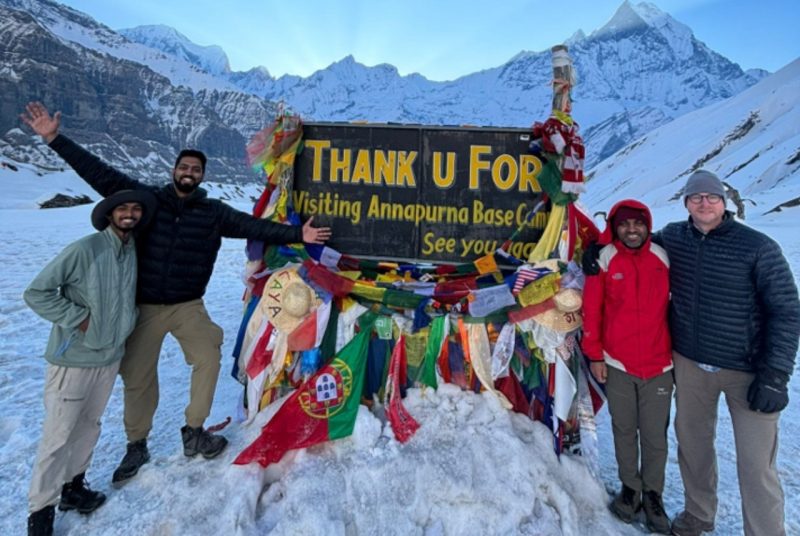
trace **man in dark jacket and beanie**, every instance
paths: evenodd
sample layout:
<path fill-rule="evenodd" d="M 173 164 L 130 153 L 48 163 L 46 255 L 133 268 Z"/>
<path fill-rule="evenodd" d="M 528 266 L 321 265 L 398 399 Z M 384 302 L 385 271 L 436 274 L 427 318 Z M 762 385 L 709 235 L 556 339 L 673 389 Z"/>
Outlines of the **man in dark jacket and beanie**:
<path fill-rule="evenodd" d="M 204 178 L 206 158 L 200 151 L 184 150 L 178 155 L 172 174 L 172 182 L 162 187 L 145 185 L 109 166 L 58 132 L 60 124 L 60 111 L 52 116 L 41 103 L 30 103 L 21 118 L 86 181 L 104 197 L 121 190 L 144 190 L 152 192 L 157 200 L 157 209 L 148 228 L 137 237 L 138 265 L 137 301 L 140 314 L 135 329 L 128 340 L 120 371 L 124 385 L 124 419 L 128 443 L 126 454 L 113 476 L 112 482 L 119 486 L 137 474 L 139 469 L 150 458 L 146 443 L 158 402 L 157 362 L 164 338 L 169 332 L 177 339 L 192 370 L 189 405 L 185 409 L 186 424 L 181 430 L 185 456 L 200 454 L 207 459 L 220 455 L 227 443 L 226 439 L 203 428 L 212 404 L 220 367 L 223 332 L 210 318 L 203 304 L 203 298 L 223 237 L 256 239 L 275 244 L 298 243 L 322 243 L 330 237 L 330 228 L 313 228 L 310 219 L 302 227 L 283 225 L 256 218 L 232 208 L 218 200 L 210 199 L 199 185 Z"/>
<path fill-rule="evenodd" d="M 720 180 L 712 173 L 701 169 L 690 176 L 684 190 L 684 203 L 690 215 L 688 221 L 671 223 L 654 237 L 668 252 L 671 264 L 671 306 L 670 317 L 676 384 L 676 429 L 679 464 L 685 490 L 685 509 L 673 521 L 673 534 L 684 536 L 713 530 L 717 504 L 717 466 L 714 445 L 719 397 L 724 392 L 733 425 L 745 535 L 784 535 L 784 498 L 776 466 L 779 415 L 788 403 L 788 381 L 793 371 L 800 333 L 800 303 L 792 272 L 777 243 L 765 235 L 735 220 L 732 213 L 725 210 L 725 191 Z"/>
<path fill-rule="evenodd" d="M 684 510 L 673 520 L 672 531 L 677 536 L 697 535 L 713 530 L 718 502 L 716 492 L 718 480 L 715 446 L 718 400 L 724 392 L 733 427 L 745 535 L 784 535 L 784 498 L 776 467 L 779 415 L 788 403 L 788 382 L 792 373 L 800 335 L 800 301 L 792 272 L 777 243 L 767 236 L 735 220 L 732 213 L 725 210 L 725 189 L 716 174 L 700 169 L 689 177 L 684 190 L 684 203 L 690 215 L 687 221 L 671 223 L 651 238 L 668 252 L 670 263 L 670 318 L 676 390 L 676 428 L 679 464 L 684 485 Z M 589 248 L 582 264 L 587 275 L 599 271 Z"/>

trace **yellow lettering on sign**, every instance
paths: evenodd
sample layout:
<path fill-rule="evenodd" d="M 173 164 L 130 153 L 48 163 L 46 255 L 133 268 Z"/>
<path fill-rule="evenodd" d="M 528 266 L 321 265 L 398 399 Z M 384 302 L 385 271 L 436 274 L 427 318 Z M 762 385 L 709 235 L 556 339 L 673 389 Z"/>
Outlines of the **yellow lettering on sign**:
<path fill-rule="evenodd" d="M 370 150 L 362 149 L 357 152 L 356 161 L 351 180 L 354 185 L 362 182 L 366 184 L 372 184 L 372 179 L 370 161 Z"/>
<path fill-rule="evenodd" d="M 533 155 L 524 154 L 520 156 L 520 173 L 519 192 L 540 192 L 541 188 L 537 179 L 538 175 L 541 171 L 542 167 L 541 161 Z"/>
<path fill-rule="evenodd" d="M 461 257 L 466 257 L 470 255 L 483 255 L 493 253 L 497 248 L 497 240 L 482 239 L 460 238 L 461 246 Z"/>
<path fill-rule="evenodd" d="M 469 183 L 469 190 L 479 190 L 479 174 L 481 170 L 489 170 L 491 166 L 489 162 L 481 160 L 480 157 L 491 152 L 491 147 L 486 145 L 475 145 L 470 147 Z"/>
<path fill-rule="evenodd" d="M 330 149 L 330 160 L 329 181 L 333 183 L 339 182 L 339 177 L 341 174 L 342 182 L 347 183 L 350 181 L 351 149 L 344 149 L 340 151 L 339 149 Z M 339 156 L 340 152 L 343 153 L 341 157 Z"/>
<path fill-rule="evenodd" d="M 515 221 L 517 226 L 521 225 L 525 222 L 525 218 L 527 217 L 527 203 L 522 203 L 517 206 L 516 213 Z M 528 258 L 526 257 L 519 257 L 522 258 Z"/>
<path fill-rule="evenodd" d="M 456 240 L 453 238 L 436 237 L 436 234 L 432 231 L 428 231 L 423 237 L 423 247 L 421 251 L 422 254 L 427 256 L 433 253 L 440 253 L 444 252 L 451 253 L 455 252 Z"/>
<path fill-rule="evenodd" d="M 512 242 L 508 252 L 513 256 L 517 258 L 524 259 L 528 258 L 535 248 L 536 243 L 530 243 Z"/>
<path fill-rule="evenodd" d="M 447 163 L 444 175 L 442 173 L 442 153 L 437 151 L 432 154 L 432 171 L 434 184 L 441 189 L 445 189 L 450 187 L 453 185 L 455 177 L 456 159 L 456 152 L 447 152 Z"/>
<path fill-rule="evenodd" d="M 412 166 L 417 156 L 417 151 L 398 151 L 397 172 L 397 186 L 403 186 L 416 187 L 415 179 Z"/>
<path fill-rule="evenodd" d="M 373 167 L 375 175 L 374 180 L 374 184 L 379 187 L 383 182 L 388 186 L 395 186 L 396 151 L 388 151 L 388 153 L 382 150 L 376 150 L 374 153 L 374 163 Z"/>
<path fill-rule="evenodd" d="M 503 209 L 485 208 L 485 205 L 479 200 L 473 200 L 473 224 L 479 224 L 490 225 L 502 227 L 503 226 L 511 226 L 514 218 L 514 211 L 509 209 Z"/>
<path fill-rule="evenodd" d="M 511 156 L 507 154 L 501 154 L 494 162 L 492 166 L 492 179 L 496 187 L 501 191 L 507 191 L 513 188 L 516 182 L 518 170 L 516 160 Z M 507 173 L 503 177 L 503 167 L 507 168 Z"/>
<path fill-rule="evenodd" d="M 322 182 L 322 166 L 323 150 L 330 148 L 331 144 L 329 140 L 306 140 L 304 144 L 306 148 L 310 148 L 313 152 L 313 168 L 312 181 L 317 182 Z"/>

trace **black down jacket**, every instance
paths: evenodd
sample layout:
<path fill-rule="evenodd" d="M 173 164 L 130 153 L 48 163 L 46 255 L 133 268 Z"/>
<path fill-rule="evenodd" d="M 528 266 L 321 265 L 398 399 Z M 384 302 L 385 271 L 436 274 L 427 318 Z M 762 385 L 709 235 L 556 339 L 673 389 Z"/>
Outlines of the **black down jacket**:
<path fill-rule="evenodd" d="M 91 186 L 104 197 L 123 189 L 149 190 L 158 198 L 158 209 L 147 229 L 143 230 L 136 238 L 139 268 L 137 290 L 137 302 L 148 304 L 174 304 L 200 298 L 204 295 L 223 237 L 256 239 L 275 244 L 302 242 L 302 229 L 298 226 L 287 226 L 259 219 L 233 208 L 218 200 L 208 198 L 204 189 L 198 188 L 192 195 L 181 198 L 177 196 L 172 182 L 162 187 L 145 185 L 112 168 L 65 136 L 59 135 L 49 145 Z"/>
<path fill-rule="evenodd" d="M 669 256 L 671 296 L 670 319 L 673 349 L 691 360 L 732 370 L 755 371 L 765 365 L 788 374 L 792 373 L 800 335 L 800 304 L 797 287 L 790 268 L 777 243 L 762 233 L 734 220 L 732 214 L 728 212 L 720 226 L 704 235 L 689 220 L 669 224 L 653 236 L 653 241 L 665 248 Z"/>

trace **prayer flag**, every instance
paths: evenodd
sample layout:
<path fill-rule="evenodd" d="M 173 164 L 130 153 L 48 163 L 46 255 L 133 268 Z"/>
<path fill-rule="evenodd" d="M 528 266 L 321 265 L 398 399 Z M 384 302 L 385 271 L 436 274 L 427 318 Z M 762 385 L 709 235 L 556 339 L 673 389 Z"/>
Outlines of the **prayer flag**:
<path fill-rule="evenodd" d="M 322 442 L 349 436 L 353 430 L 363 387 L 367 350 L 372 328 L 370 323 L 342 349 L 332 362 L 302 384 L 298 388 L 264 427 L 260 436 L 239 454 L 234 463 L 241 465 L 257 461 L 262 467 L 279 461 L 289 450 L 308 447 Z"/>
<path fill-rule="evenodd" d="M 401 335 L 394 348 L 390 363 L 390 371 L 388 377 L 387 386 L 390 390 L 387 411 L 387 416 L 397 440 L 403 443 L 407 442 L 414 434 L 420 425 L 406 409 L 402 403 L 401 392 L 401 383 L 402 369 L 405 358 L 405 336 Z"/>

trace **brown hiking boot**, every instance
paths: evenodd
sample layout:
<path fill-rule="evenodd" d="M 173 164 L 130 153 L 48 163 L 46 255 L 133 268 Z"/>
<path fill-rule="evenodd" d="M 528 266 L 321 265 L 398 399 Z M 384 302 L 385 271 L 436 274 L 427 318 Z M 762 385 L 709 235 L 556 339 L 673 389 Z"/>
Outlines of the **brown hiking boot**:
<path fill-rule="evenodd" d="M 645 524 L 651 532 L 661 534 L 671 534 L 671 526 L 670 521 L 664 509 L 661 495 L 654 491 L 647 491 L 643 493 L 643 499 L 642 503 L 646 518 Z"/>
<path fill-rule="evenodd" d="M 228 443 L 227 439 L 223 436 L 211 433 L 201 427 L 193 428 L 187 425 L 181 428 L 181 433 L 184 446 L 184 454 L 188 457 L 192 457 L 199 453 L 202 454 L 204 458 L 209 459 L 216 457 L 224 450 Z"/>
<path fill-rule="evenodd" d="M 703 521 L 687 511 L 683 511 L 674 519 L 671 528 L 673 536 L 699 536 L 704 532 L 710 532 L 714 530 L 714 523 Z"/>
<path fill-rule="evenodd" d="M 119 488 L 136 475 L 141 467 L 150 460 L 150 455 L 147 446 L 147 438 L 127 443 L 126 453 L 117 469 L 114 472 L 112 478 L 112 484 L 115 488 Z"/>
<path fill-rule="evenodd" d="M 615 497 L 609 506 L 612 513 L 625 523 L 632 523 L 641 508 L 641 493 L 623 484 L 621 491 Z"/>

